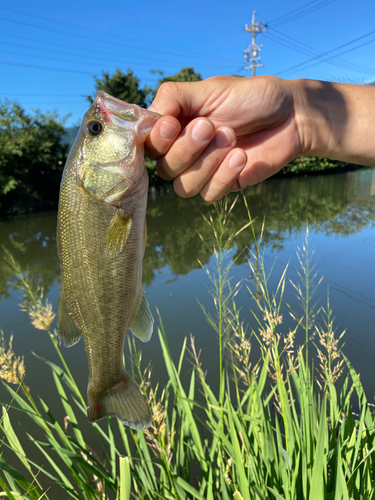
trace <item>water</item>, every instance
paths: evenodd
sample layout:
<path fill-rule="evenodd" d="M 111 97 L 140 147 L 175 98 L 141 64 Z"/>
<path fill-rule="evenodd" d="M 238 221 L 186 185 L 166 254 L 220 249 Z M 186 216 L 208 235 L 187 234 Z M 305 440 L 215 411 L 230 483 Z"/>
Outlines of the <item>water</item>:
<path fill-rule="evenodd" d="M 375 279 L 375 170 L 364 170 L 350 173 L 302 178 L 271 180 L 246 190 L 246 195 L 258 234 L 265 217 L 264 244 L 265 260 L 268 267 L 273 269 L 269 284 L 271 290 L 275 288 L 285 266 L 289 264 L 288 277 L 296 283 L 299 266 L 295 249 L 303 245 L 308 224 L 310 248 L 315 251 L 316 272 L 325 279 L 316 292 L 315 300 L 323 307 L 326 303 L 328 286 L 330 303 L 334 313 L 338 333 L 346 329 L 344 352 L 359 372 L 369 399 L 375 394 L 375 297 L 373 291 Z M 212 299 L 207 290 L 209 281 L 198 260 L 207 268 L 213 259 L 209 249 L 202 241 L 199 232 L 208 243 L 212 235 L 201 214 L 208 214 L 212 207 L 198 197 L 184 200 L 172 194 L 149 199 L 148 210 L 148 234 L 143 275 L 145 292 L 152 311 L 159 309 L 167 334 L 172 354 L 177 362 L 184 338 L 192 333 L 196 339 L 197 348 L 202 350 L 201 359 L 214 389 L 218 381 L 218 341 L 216 335 L 207 324 L 199 302 L 212 312 Z M 18 306 L 22 295 L 11 287 L 11 272 L 0 256 L 0 326 L 8 338 L 13 333 L 15 353 L 25 357 L 27 384 L 35 395 L 41 395 L 60 420 L 64 416 L 49 369 L 33 355 L 32 351 L 45 358 L 59 362 L 46 332 L 33 329 L 27 316 Z M 0 243 L 10 250 L 24 268 L 28 267 L 30 275 L 45 290 L 45 294 L 56 309 L 60 285 L 55 233 L 56 213 L 46 213 L 26 216 L 0 223 Z M 237 297 L 243 319 L 255 328 L 250 308 L 254 306 L 245 287 L 249 284 L 250 274 L 246 259 L 248 247 L 253 247 L 251 231 L 247 229 L 238 237 L 237 244 L 230 253 L 237 260 L 232 269 L 233 281 L 242 280 L 241 290 Z M 85 395 L 88 370 L 82 341 L 71 349 L 62 349 L 81 390 Z M 165 385 L 167 377 L 156 332 L 148 344 L 137 343 L 142 348 L 144 362 L 153 361 L 153 380 Z M 243 204 L 240 200 L 234 209 L 231 224 L 234 231 L 246 223 L 247 217 Z M 284 300 L 296 311 L 300 307 L 293 288 L 287 280 Z M 286 333 L 294 324 L 285 306 L 283 328 Z M 189 377 L 190 365 L 186 363 L 184 373 Z M 302 332 L 297 341 L 303 342 Z M 7 397 L 2 390 L 0 397 Z"/>

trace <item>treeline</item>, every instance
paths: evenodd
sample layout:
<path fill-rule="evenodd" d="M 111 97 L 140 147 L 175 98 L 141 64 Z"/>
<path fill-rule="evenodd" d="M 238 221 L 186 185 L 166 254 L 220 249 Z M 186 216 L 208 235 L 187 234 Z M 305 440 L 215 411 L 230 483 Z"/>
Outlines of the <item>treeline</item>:
<path fill-rule="evenodd" d="M 57 208 L 60 180 L 68 152 L 68 142 L 66 138 L 65 118 L 59 118 L 56 114 L 36 112 L 29 114 L 15 101 L 6 100 L 0 101 L 0 216 L 12 215 L 16 214 Z M 190 66 L 173 75 L 167 76 L 161 71 L 156 71 L 160 77 L 155 87 L 141 86 L 138 78 L 130 68 L 125 74 L 118 68 L 113 74 L 103 71 L 101 77 L 95 77 L 94 90 L 86 99 L 92 104 L 96 91 L 100 89 L 124 101 L 146 107 L 150 105 L 160 85 L 168 81 L 198 81 L 202 79 L 200 74 L 194 71 Z M 325 159 L 299 158 L 283 169 L 283 174 L 292 174 L 309 173 L 313 171 L 322 171 L 334 168 L 346 168 L 346 164 Z M 150 175 L 150 186 L 161 189 L 171 186 L 156 174 L 154 162 L 148 161 L 146 165 Z"/>

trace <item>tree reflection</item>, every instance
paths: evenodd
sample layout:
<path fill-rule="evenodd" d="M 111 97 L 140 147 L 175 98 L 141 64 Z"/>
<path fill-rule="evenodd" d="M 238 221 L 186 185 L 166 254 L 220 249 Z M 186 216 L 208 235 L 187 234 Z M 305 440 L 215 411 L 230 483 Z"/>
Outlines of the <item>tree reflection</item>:
<path fill-rule="evenodd" d="M 375 224 L 375 170 L 364 170 L 350 173 L 319 176 L 307 178 L 303 177 L 271 180 L 249 188 L 245 192 L 254 222 L 255 231 L 259 235 L 264 219 L 266 220 L 263 238 L 265 245 L 275 251 L 282 250 L 284 241 L 297 234 L 305 231 L 308 223 L 311 230 L 326 234 L 351 235 Z M 149 286 L 158 270 L 167 265 L 175 275 L 183 275 L 199 267 L 198 259 L 204 264 L 210 260 L 210 251 L 200 240 L 198 232 L 208 241 L 212 237 L 210 228 L 204 222 L 202 216 L 212 209 L 212 205 L 205 202 L 199 197 L 188 199 L 180 199 L 173 195 L 165 195 L 149 201 L 148 216 L 148 237 L 144 265 L 144 283 Z M 243 263 L 252 244 L 252 236 L 250 227 L 237 237 L 234 256 L 237 265 Z M 247 222 L 247 216 L 243 203 L 239 200 L 232 213 L 228 228 L 228 232 L 235 232 Z"/>
<path fill-rule="evenodd" d="M 12 277 L 12 272 L 5 260 L 3 246 L 12 253 L 23 269 L 28 269 L 31 278 L 36 285 L 47 292 L 55 284 L 59 282 L 59 267 L 56 249 L 56 212 L 49 213 L 30 215 L 15 218 L 10 221 L 0 223 L 0 299 L 4 297 L 9 297 L 9 291 L 11 287 Z"/>
<path fill-rule="evenodd" d="M 311 230 L 326 234 L 351 235 L 367 227 L 373 227 L 375 220 L 375 170 L 353 172 L 305 178 L 274 179 L 249 188 L 245 192 L 254 222 L 255 231 L 259 235 L 264 218 L 266 220 L 263 238 L 266 247 L 275 250 L 281 250 L 285 241 L 298 233 L 304 232 L 308 222 Z M 159 271 L 167 265 L 174 275 L 184 275 L 200 267 L 198 261 L 207 264 L 211 256 L 209 248 L 201 242 L 198 232 L 208 243 L 212 237 L 211 230 L 202 218 L 202 214 L 207 215 L 213 208 L 212 204 L 206 203 L 198 196 L 191 199 L 182 199 L 173 194 L 168 194 L 149 199 L 147 215 L 148 231 L 143 275 L 144 285 L 149 286 Z M 0 243 L 12 252 L 23 268 L 29 267 L 30 277 L 47 292 L 59 282 L 59 268 L 56 250 L 56 213 L 49 213 L 26 216 L 0 223 Z M 252 244 L 251 228 L 247 228 L 237 237 L 234 252 L 237 264 L 243 263 Z M 8 297 L 12 279 L 11 272 L 3 258 L 3 252 L 0 246 L 0 298 Z M 235 232 L 247 222 L 247 214 L 243 203 L 240 199 L 234 209 L 229 223 L 228 232 Z"/>

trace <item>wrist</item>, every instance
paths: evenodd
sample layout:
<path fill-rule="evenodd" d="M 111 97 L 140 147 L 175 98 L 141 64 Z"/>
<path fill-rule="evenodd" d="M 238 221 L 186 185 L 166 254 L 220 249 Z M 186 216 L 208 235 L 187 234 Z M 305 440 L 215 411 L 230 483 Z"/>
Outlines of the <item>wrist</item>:
<path fill-rule="evenodd" d="M 294 99 L 295 120 L 300 138 L 301 146 L 301 151 L 300 156 L 326 156 L 330 154 L 334 154 L 335 144 L 334 137 L 339 136 L 341 125 L 344 121 L 343 111 L 341 108 L 339 100 L 332 83 L 305 79 L 298 79 L 290 81 L 293 93 Z"/>
<path fill-rule="evenodd" d="M 295 119 L 301 143 L 301 156 L 321 156 L 333 159 L 368 165 L 375 166 L 375 87 L 310 80 L 293 80 L 290 82 L 294 98 Z"/>

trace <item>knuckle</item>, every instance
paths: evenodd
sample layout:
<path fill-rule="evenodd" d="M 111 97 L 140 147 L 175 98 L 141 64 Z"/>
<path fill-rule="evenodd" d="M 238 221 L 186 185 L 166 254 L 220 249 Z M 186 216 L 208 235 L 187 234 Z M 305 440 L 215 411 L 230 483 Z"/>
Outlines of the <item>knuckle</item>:
<path fill-rule="evenodd" d="M 210 173 L 210 176 L 214 175 L 219 166 L 222 161 L 221 157 L 217 155 L 209 155 L 208 157 L 202 158 L 197 159 L 197 168 L 207 173 Z"/>
<path fill-rule="evenodd" d="M 161 97 L 163 98 L 166 96 L 173 95 L 177 93 L 179 89 L 179 84 L 176 83 L 178 82 L 165 82 L 163 83 L 162 83 L 157 92 L 157 97 Z"/>
<path fill-rule="evenodd" d="M 184 170 L 190 166 L 195 160 L 196 152 L 188 151 L 186 145 L 182 144 L 175 143 L 175 145 L 170 150 L 165 157 L 165 161 L 167 162 L 169 169 L 178 169 L 179 171 Z"/>
<path fill-rule="evenodd" d="M 213 182 L 215 183 L 215 187 L 217 187 L 220 191 L 220 192 L 224 191 L 225 192 L 229 189 L 230 185 L 229 187 L 227 180 L 223 179 L 220 175 L 219 172 L 218 174 L 214 176 Z M 232 180 L 230 184 L 231 186 L 232 182 Z"/>

